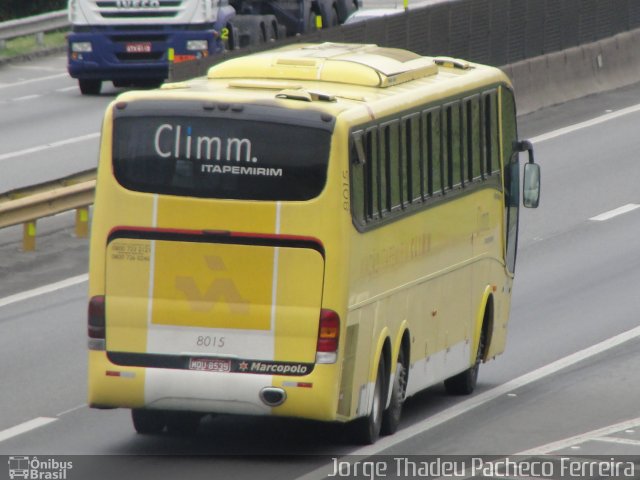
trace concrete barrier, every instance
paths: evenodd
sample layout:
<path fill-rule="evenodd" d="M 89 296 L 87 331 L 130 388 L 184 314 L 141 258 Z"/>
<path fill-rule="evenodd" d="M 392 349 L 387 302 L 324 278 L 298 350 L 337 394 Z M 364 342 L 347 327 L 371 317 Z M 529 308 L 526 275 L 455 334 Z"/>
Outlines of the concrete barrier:
<path fill-rule="evenodd" d="M 519 114 L 523 115 L 543 108 L 597 93 L 618 88 L 640 82 L 640 29 L 622 33 L 606 39 L 557 52 L 532 58 L 503 67 L 503 69 L 511 78 L 515 88 Z"/>

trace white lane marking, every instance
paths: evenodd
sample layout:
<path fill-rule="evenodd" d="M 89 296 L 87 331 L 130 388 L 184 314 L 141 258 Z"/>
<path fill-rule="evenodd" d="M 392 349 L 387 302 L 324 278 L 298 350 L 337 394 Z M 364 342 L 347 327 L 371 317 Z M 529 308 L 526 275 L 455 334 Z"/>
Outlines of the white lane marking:
<path fill-rule="evenodd" d="M 28 300 L 41 295 L 52 293 L 59 290 L 80 284 L 88 281 L 88 274 L 84 274 L 78 276 L 69 278 L 58 282 L 27 291 L 16 294 L 0 299 L 0 308 L 22 301 Z"/>
<path fill-rule="evenodd" d="M 33 95 L 28 95 L 20 97 L 14 98 L 13 101 L 16 102 L 20 102 L 34 99 L 39 98 L 43 95 L 37 94 L 31 94 Z"/>
<path fill-rule="evenodd" d="M 62 88 L 56 89 L 57 92 L 66 92 L 74 90 L 78 90 L 78 86 L 77 85 L 73 85 L 73 86 Z"/>
<path fill-rule="evenodd" d="M 56 421 L 58 420 L 55 418 L 43 417 L 39 417 L 23 423 L 7 429 L 0 431 L 0 442 L 4 441 L 30 431 L 41 427 Z"/>
<path fill-rule="evenodd" d="M 41 71 L 62 72 L 66 70 L 57 67 L 36 66 L 24 65 L 10 65 L 10 69 L 24 70 Z"/>
<path fill-rule="evenodd" d="M 0 89 L 4 89 L 6 88 L 22 86 L 27 84 L 54 79 L 57 78 L 66 77 L 69 75 L 66 73 L 59 74 L 53 75 L 48 76 L 22 80 L 18 82 L 13 83 L 9 83 L 0 85 Z"/>
<path fill-rule="evenodd" d="M 640 417 L 636 418 L 588 432 L 571 437 L 555 442 L 551 443 L 518 453 L 515 455 L 544 455 L 556 451 L 574 447 L 583 443 L 594 440 L 597 438 L 604 437 L 616 432 L 640 426 Z"/>
<path fill-rule="evenodd" d="M 9 152 L 4 154 L 0 154 L 0 161 L 8 160 L 9 159 L 31 154 L 36 153 L 50 149 L 60 147 L 85 141 L 99 138 L 100 134 L 101 133 L 97 132 L 63 140 L 41 145 L 14 152 Z"/>
<path fill-rule="evenodd" d="M 531 143 L 539 143 L 583 129 L 598 125 L 617 118 L 634 113 L 640 112 L 640 104 L 638 104 L 610 113 L 576 124 L 572 125 L 537 136 L 530 139 Z"/>
<path fill-rule="evenodd" d="M 640 205 L 636 204 L 628 204 L 623 206 L 590 218 L 590 220 L 595 221 L 606 221 L 613 218 L 623 214 L 628 213 L 640 207 Z"/>
<path fill-rule="evenodd" d="M 608 443 L 612 443 L 616 444 L 627 445 L 640 446 L 640 441 L 638 440 L 606 436 L 608 437 L 603 437 L 595 438 L 592 440 Z"/>
<path fill-rule="evenodd" d="M 88 404 L 84 403 L 85 404 L 78 405 L 57 414 L 56 413 L 56 417 L 60 417 L 76 411 L 84 408 L 88 406 Z"/>
<path fill-rule="evenodd" d="M 640 337 L 640 327 L 637 327 L 562 358 L 514 379 L 492 389 L 472 397 L 406 428 L 393 435 L 380 439 L 376 444 L 351 451 L 349 455 L 366 457 L 378 454 L 397 445 L 415 436 L 432 429 L 488 403 L 513 391 L 565 369 L 591 357 L 613 348 L 633 339 Z M 298 480 L 309 480 L 324 479 L 332 470 L 332 465 L 326 465 L 298 478 Z M 640 418 L 636 420 L 617 425 L 611 432 L 607 431 L 604 435 L 616 431 L 640 425 Z M 537 454 L 537 450 L 533 451 L 520 452 L 516 455 L 530 455 Z"/>

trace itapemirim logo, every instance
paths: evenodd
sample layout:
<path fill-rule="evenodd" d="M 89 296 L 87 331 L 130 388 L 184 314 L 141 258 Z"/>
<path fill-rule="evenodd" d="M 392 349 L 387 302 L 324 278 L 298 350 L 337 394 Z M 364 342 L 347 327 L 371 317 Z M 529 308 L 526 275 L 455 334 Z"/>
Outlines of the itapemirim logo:
<path fill-rule="evenodd" d="M 72 462 L 68 461 L 59 461 L 52 458 L 40 459 L 36 456 L 31 457 L 27 456 L 10 456 L 8 462 L 9 476 L 11 480 L 18 478 L 30 480 L 68 480 L 67 472 L 73 468 Z"/>

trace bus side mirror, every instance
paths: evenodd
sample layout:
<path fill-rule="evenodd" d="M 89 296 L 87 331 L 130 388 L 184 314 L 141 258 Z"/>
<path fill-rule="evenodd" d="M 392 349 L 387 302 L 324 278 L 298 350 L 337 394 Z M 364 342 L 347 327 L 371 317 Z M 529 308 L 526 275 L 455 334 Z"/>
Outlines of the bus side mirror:
<path fill-rule="evenodd" d="M 523 203 L 526 208 L 538 208 L 540 197 L 540 181 L 541 175 L 539 165 L 534 162 L 533 146 L 531 142 L 526 139 L 515 144 L 516 151 L 528 153 L 528 162 L 525 166 L 524 170 L 523 187 Z"/>
<path fill-rule="evenodd" d="M 523 190 L 523 203 L 525 208 L 537 208 L 539 204 L 540 194 L 540 168 L 538 164 L 534 163 L 527 163 L 524 167 Z"/>

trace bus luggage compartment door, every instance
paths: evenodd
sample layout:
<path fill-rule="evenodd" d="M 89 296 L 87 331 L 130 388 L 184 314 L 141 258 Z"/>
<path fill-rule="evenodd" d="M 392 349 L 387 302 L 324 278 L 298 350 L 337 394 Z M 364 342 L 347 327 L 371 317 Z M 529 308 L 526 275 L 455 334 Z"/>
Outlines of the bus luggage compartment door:
<path fill-rule="evenodd" d="M 130 238 L 119 236 L 110 240 L 107 248 L 106 283 L 106 344 L 110 357 L 115 363 L 170 368 L 189 368 L 189 362 L 200 357 L 227 359 L 236 364 L 249 360 L 314 363 L 324 272 L 324 259 L 321 250 L 308 245 L 276 240 L 252 245 L 250 240 L 208 241 L 206 237 L 182 238 Z"/>

